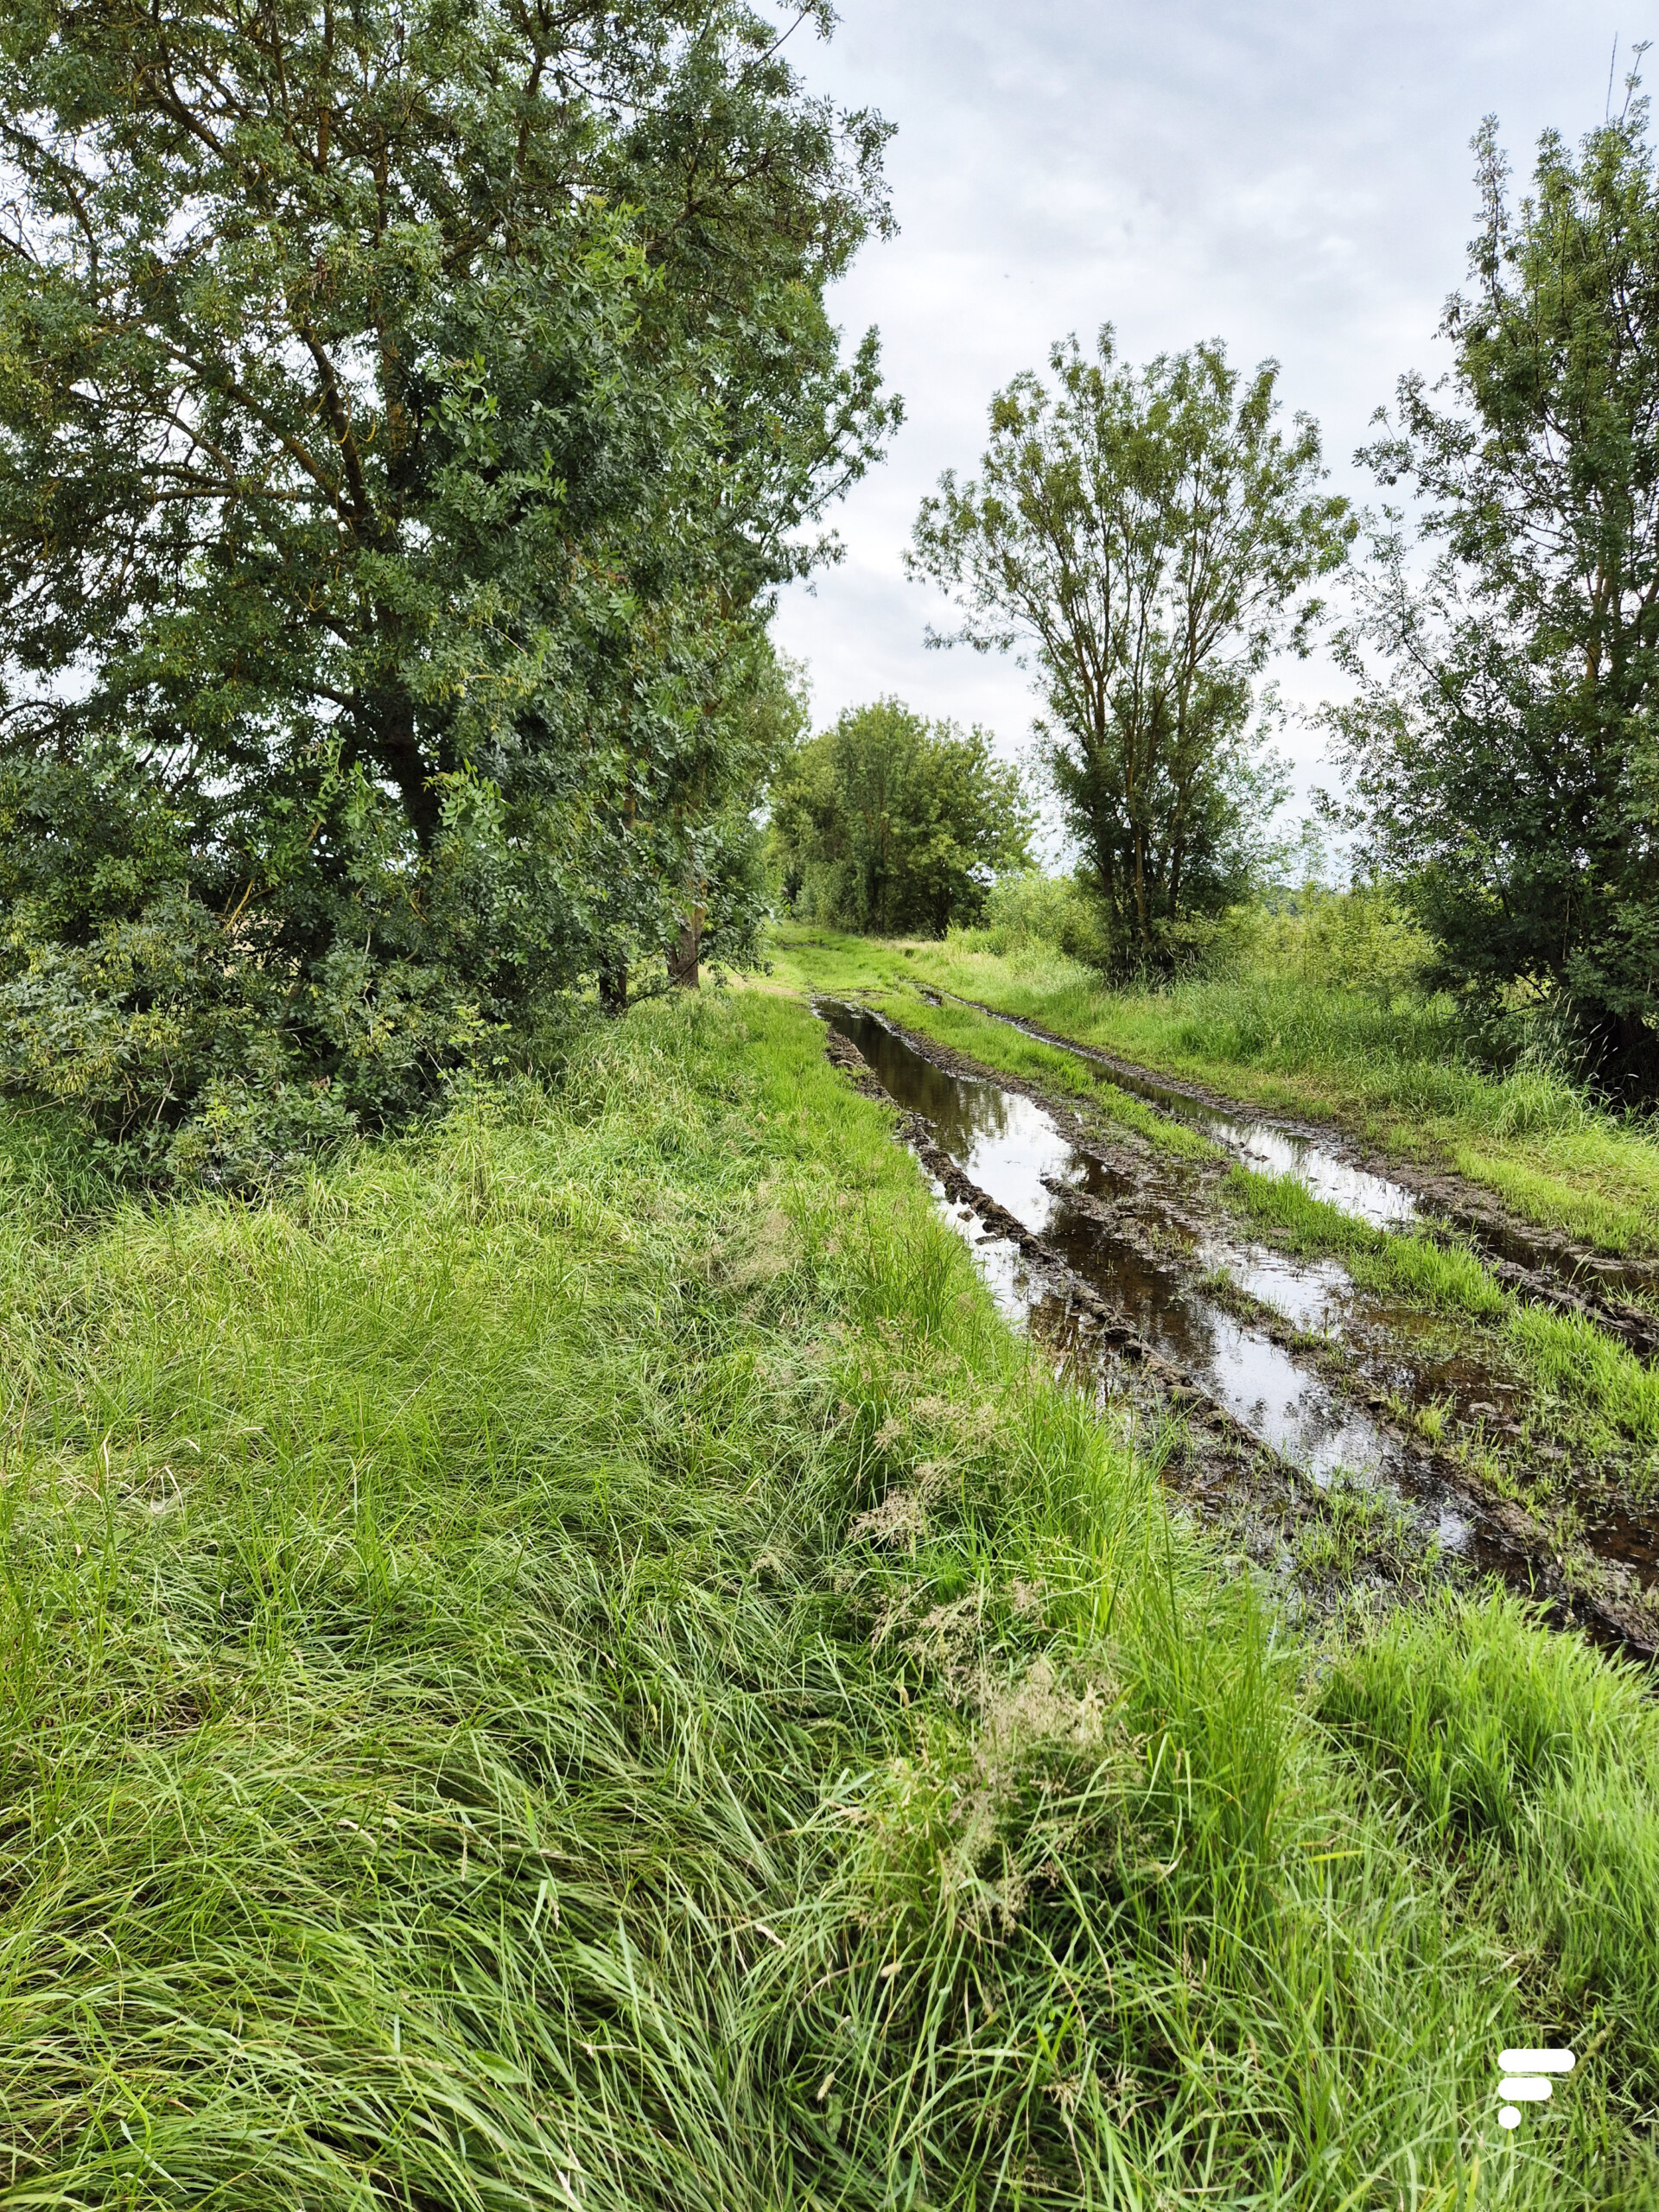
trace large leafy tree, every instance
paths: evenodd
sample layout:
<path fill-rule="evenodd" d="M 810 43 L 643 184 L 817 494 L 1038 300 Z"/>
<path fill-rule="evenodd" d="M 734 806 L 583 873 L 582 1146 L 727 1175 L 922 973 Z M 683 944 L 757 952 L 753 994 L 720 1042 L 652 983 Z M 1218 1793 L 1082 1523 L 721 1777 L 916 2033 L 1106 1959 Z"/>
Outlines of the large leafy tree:
<path fill-rule="evenodd" d="M 1118 362 L 1111 329 L 1103 328 L 1093 359 L 1072 340 L 1052 351 L 1052 386 L 1026 372 L 995 397 L 979 479 L 963 483 L 949 472 L 916 522 L 910 572 L 950 594 L 963 612 L 960 629 L 938 641 L 1016 652 L 1034 662 L 1049 707 L 1044 732 L 1055 783 L 1123 960 L 1146 965 L 1166 957 L 1174 922 L 1228 904 L 1248 881 L 1250 835 L 1276 795 L 1263 773 L 1251 726 L 1254 683 L 1275 646 L 1300 646 L 1319 608 L 1307 587 L 1341 562 L 1353 529 L 1343 500 L 1322 493 L 1319 436 L 1310 418 L 1297 416 L 1289 436 L 1278 426 L 1274 363 L 1244 381 L 1214 343 L 1133 370 Z"/>
<path fill-rule="evenodd" d="M 996 759 L 986 732 L 926 721 L 894 698 L 843 711 L 832 728 L 786 755 L 772 791 L 772 847 L 791 906 L 855 930 L 891 933 L 915 930 L 942 936 L 950 922 L 977 919 L 994 874 L 1027 866 L 1033 817 L 1017 768 Z"/>
<path fill-rule="evenodd" d="M 1483 208 L 1467 290 L 1449 301 L 1443 325 L 1454 365 L 1441 385 L 1408 376 L 1368 454 L 1384 482 L 1414 493 L 1424 564 L 1398 512 L 1385 512 L 1363 618 L 1347 642 L 1357 698 L 1332 718 L 1378 862 L 1402 876 L 1418 916 L 1437 944 L 1439 978 L 1486 1009 L 1544 999 L 1576 1029 L 1608 1080 L 1650 1087 L 1659 1077 L 1659 200 L 1643 102 L 1636 98 L 1573 152 L 1552 132 L 1540 139 L 1532 194 L 1512 205 L 1505 162 L 1490 118 L 1474 141 Z"/>
<path fill-rule="evenodd" d="M 0 258 L 0 593 L 5 609 L 0 735 L 0 876 L 16 994 L 10 1077 L 102 1098 L 121 1128 L 151 1112 L 162 1129 L 211 1077 L 265 1081 L 180 982 L 204 957 L 240 976 L 249 1034 L 278 1033 L 281 1065 L 395 1108 L 478 1036 L 588 975 L 618 996 L 630 952 L 672 941 L 738 844 L 770 762 L 753 702 L 777 686 L 763 631 L 772 588 L 825 550 L 817 518 L 874 454 L 893 410 L 880 396 L 873 339 L 843 361 L 823 291 L 884 212 L 880 121 L 806 98 L 779 52 L 779 29 L 732 0 L 19 0 L 0 28 L 0 146 L 10 194 Z M 124 854 L 118 823 L 139 813 L 154 833 Z M 177 1045 L 163 1063 L 145 1043 L 159 1026 Z"/>

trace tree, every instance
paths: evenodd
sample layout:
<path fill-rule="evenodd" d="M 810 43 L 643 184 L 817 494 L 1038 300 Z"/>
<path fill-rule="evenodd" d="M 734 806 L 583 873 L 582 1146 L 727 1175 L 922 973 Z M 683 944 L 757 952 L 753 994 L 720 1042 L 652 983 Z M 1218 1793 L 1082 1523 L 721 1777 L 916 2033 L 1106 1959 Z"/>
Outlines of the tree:
<path fill-rule="evenodd" d="M 1483 1009 L 1541 995 L 1567 1018 L 1609 1082 L 1651 1087 L 1659 1077 L 1659 202 L 1644 107 L 1631 80 L 1624 112 L 1587 136 L 1576 159 L 1553 132 L 1540 138 L 1533 194 L 1514 208 L 1491 118 L 1475 140 L 1482 225 L 1471 249 L 1471 291 L 1451 299 L 1441 327 L 1455 353 L 1451 377 L 1433 388 L 1409 375 L 1366 456 L 1386 485 L 1408 484 L 1421 500 L 1421 538 L 1438 550 L 1427 575 L 1414 575 L 1402 515 L 1389 509 L 1376 534 L 1374 583 L 1345 649 L 1359 695 L 1331 718 L 1378 865 L 1401 874 L 1417 917 L 1436 944 L 1438 979 Z"/>
<path fill-rule="evenodd" d="M 772 840 L 790 902 L 841 926 L 886 934 L 920 930 L 941 936 L 951 922 L 978 918 L 992 873 L 1027 866 L 1033 817 L 1016 768 L 995 760 L 988 734 L 976 728 L 965 734 L 946 721 L 931 725 L 893 698 L 842 712 L 833 728 L 799 747 L 786 761 L 772 789 Z"/>
<path fill-rule="evenodd" d="M 619 1001 L 631 955 L 667 950 L 699 906 L 721 914 L 738 949 L 759 908 L 718 880 L 770 766 L 753 703 L 775 681 L 764 630 L 774 586 L 824 554 L 823 507 L 874 455 L 897 408 L 880 397 L 873 337 L 846 363 L 822 297 L 863 237 L 885 226 L 880 120 L 807 98 L 779 54 L 777 30 L 734 0 L 19 0 L 0 25 L 0 147 L 10 192 L 0 259 L 0 991 L 34 1041 L 0 1056 L 0 1080 L 86 1096 L 85 1054 L 52 1039 L 121 1037 L 105 1123 L 165 1135 L 208 1084 L 270 1085 L 220 1022 L 215 1046 L 181 1008 L 195 947 L 238 987 L 279 1069 L 372 1114 L 405 1110 L 444 1067 L 587 977 Z M 142 793 L 157 834 L 129 861 L 81 835 Z M 158 1061 L 143 1039 L 181 1020 L 207 1057 Z"/>
<path fill-rule="evenodd" d="M 919 511 L 909 571 L 954 596 L 963 617 L 957 632 L 933 641 L 1033 657 L 1049 707 L 1043 731 L 1054 782 L 1109 918 L 1120 958 L 1143 964 L 1164 957 L 1172 923 L 1230 904 L 1249 880 L 1249 834 L 1276 799 L 1250 728 L 1254 682 L 1276 645 L 1301 648 L 1320 607 L 1305 588 L 1342 562 L 1354 528 L 1343 499 L 1319 493 L 1321 447 L 1313 421 L 1298 415 L 1290 439 L 1275 428 L 1277 365 L 1267 362 L 1244 386 L 1216 342 L 1131 370 L 1118 364 L 1109 327 L 1088 359 L 1074 338 L 1051 352 L 1053 389 L 1028 372 L 994 397 L 980 480 L 959 484 L 950 471 Z"/>

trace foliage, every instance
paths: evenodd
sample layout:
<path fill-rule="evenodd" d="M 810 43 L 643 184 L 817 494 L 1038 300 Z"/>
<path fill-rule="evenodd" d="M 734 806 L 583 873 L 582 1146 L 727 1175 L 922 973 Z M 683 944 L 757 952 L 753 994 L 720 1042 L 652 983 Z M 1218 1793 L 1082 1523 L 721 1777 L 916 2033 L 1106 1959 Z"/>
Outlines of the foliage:
<path fill-rule="evenodd" d="M 1049 948 L 1068 958 L 1102 968 L 1109 962 L 1109 944 L 1102 929 L 1097 903 L 1077 878 L 1050 876 L 1034 869 L 1001 875 L 988 891 L 982 922 L 973 928 L 971 941 L 976 946 L 999 954 L 1017 949 Z"/>
<path fill-rule="evenodd" d="M 1275 899 L 1262 913 L 1254 950 L 1258 963 L 1276 972 L 1298 974 L 1308 982 L 1373 993 L 1385 1004 L 1415 988 L 1431 963 L 1433 944 L 1414 921 L 1396 885 L 1371 880 L 1336 891 L 1314 880 Z"/>
<path fill-rule="evenodd" d="M 801 747 L 787 760 L 772 788 L 772 837 L 785 897 L 791 906 L 830 922 L 887 935 L 914 930 L 941 936 L 953 920 L 971 920 L 982 912 L 991 873 L 1027 866 L 1033 817 L 1016 768 L 995 759 L 988 734 L 978 727 L 964 734 L 948 722 L 930 724 L 893 698 L 842 711 L 833 728 Z"/>
<path fill-rule="evenodd" d="M 1281 796 L 1252 718 L 1254 681 L 1276 643 L 1301 647 L 1320 608 L 1305 588 L 1340 563 L 1353 529 L 1344 500 L 1319 493 L 1321 449 L 1315 425 L 1300 415 L 1288 440 L 1275 425 L 1277 365 L 1265 363 L 1246 385 L 1216 342 L 1133 370 L 1119 365 L 1109 327 L 1090 360 L 1074 339 L 1052 351 L 1052 388 L 1027 372 L 994 397 L 981 480 L 962 484 L 948 471 L 917 521 L 909 571 L 956 597 L 963 620 L 951 641 L 1033 655 L 1048 701 L 1047 754 L 1057 789 L 1106 910 L 1120 962 L 1145 965 L 1169 956 L 1171 926 L 1236 903 L 1253 880 L 1252 841 Z"/>
<path fill-rule="evenodd" d="M 1659 1720 L 1641 1678 L 1500 1604 L 1465 1605 L 1316 1656 L 1166 1507 L 1156 1465 L 1007 1332 L 880 1109 L 839 1082 L 803 1008 L 752 992 L 666 998 L 575 1040 L 561 1087 L 480 1088 L 441 1125 L 353 1154 L 259 1210 L 213 1198 L 121 1207 L 69 1236 L 49 1166 L 0 1217 L 4 1381 L 14 1414 L 0 1538 L 0 1760 L 9 1782 L 0 2124 L 10 2192 L 38 2207 L 416 2203 L 548 2212 L 771 2212 L 782 2204 L 1102 2207 L 1211 2199 L 1279 2212 L 1465 2206 L 1495 2159 L 1491 2053 L 1569 2018 L 1586 2058 L 1506 2183 L 1516 2212 L 1584 2212 L 1654 2171 L 1647 2121 L 1658 2070 Z"/>
<path fill-rule="evenodd" d="M 45 845 L 6 853 L 5 1016 L 35 1022 L 3 1077 L 54 1096 L 86 1096 L 112 1132 L 169 1132 L 219 1084 L 254 1094 L 323 1083 L 353 1114 L 392 1115 L 489 1036 L 589 980 L 617 998 L 631 958 L 662 950 L 699 913 L 741 955 L 760 912 L 750 817 L 771 765 L 779 676 L 763 632 L 772 588 L 824 554 L 823 506 L 869 461 L 896 410 L 879 396 L 874 338 L 843 362 L 822 294 L 885 213 L 880 118 L 840 112 L 801 90 L 769 24 L 734 0 L 541 10 L 504 0 L 368 0 L 344 13 L 319 1 L 20 1 L 0 25 L 0 135 L 12 232 L 0 265 L 0 741 L 4 836 Z M 150 828 L 124 879 L 104 820 L 133 807 Z"/>
<path fill-rule="evenodd" d="M 1512 207 L 1493 121 L 1474 140 L 1484 214 L 1471 254 L 1471 293 L 1452 299 L 1442 327 L 1455 352 L 1448 401 L 1411 376 L 1368 457 L 1385 484 L 1405 483 L 1420 500 L 1422 537 L 1440 550 L 1425 579 L 1414 578 L 1402 519 L 1391 512 L 1377 536 L 1376 582 L 1345 655 L 1361 685 L 1357 703 L 1332 718 L 1365 810 L 1374 857 L 1404 880 L 1415 913 L 1436 942 L 1438 978 L 1483 1007 L 1542 995 L 1570 1012 L 1583 1046 L 1607 1080 L 1650 1089 L 1659 1079 L 1659 758 L 1655 735 L 1659 623 L 1659 194 L 1643 101 L 1633 98 L 1573 155 L 1553 132 L 1540 139 L 1532 194 Z"/>

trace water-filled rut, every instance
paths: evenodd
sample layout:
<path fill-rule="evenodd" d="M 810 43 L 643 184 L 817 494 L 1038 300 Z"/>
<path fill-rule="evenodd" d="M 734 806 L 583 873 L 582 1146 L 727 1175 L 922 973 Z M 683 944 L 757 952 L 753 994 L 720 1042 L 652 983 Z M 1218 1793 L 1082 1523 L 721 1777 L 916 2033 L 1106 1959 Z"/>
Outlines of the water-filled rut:
<path fill-rule="evenodd" d="M 1405 1228 L 1434 1212 L 1453 1222 L 1471 1237 L 1502 1279 L 1565 1310 L 1581 1310 L 1644 1356 L 1659 1356 L 1659 1320 L 1651 1311 L 1626 1302 L 1626 1295 L 1659 1297 L 1659 1265 L 1651 1260 L 1622 1259 L 1575 1247 L 1569 1238 L 1530 1227 L 1473 1192 L 1429 1173 L 1409 1183 L 1378 1173 L 1346 1157 L 1341 1144 L 1265 1116 L 1228 1113 L 1192 1086 L 1156 1077 L 1098 1048 L 959 994 L 923 992 L 938 1004 L 944 998 L 1088 1063 L 1116 1087 L 1205 1135 L 1224 1152 L 1262 1173 L 1290 1176 L 1317 1197 L 1376 1227 Z M 1552 1290 L 1553 1277 L 1565 1295 Z"/>
<path fill-rule="evenodd" d="M 1010 1317 L 1064 1335 L 1074 1361 L 1088 1344 L 1089 1320 L 1069 1318 L 1065 1283 L 1086 1286 L 1134 1336 L 1237 1427 L 1320 1488 L 1348 1478 L 1383 1496 L 1442 1554 L 1537 1592 L 1562 1586 L 1539 1532 L 1518 1510 L 1465 1489 L 1366 1402 L 1429 1404 L 1440 1394 L 1506 1415 L 1510 1386 L 1471 1363 L 1417 1350 L 1333 1261 L 1298 1261 L 1221 1230 L 1192 1165 L 1090 1140 L 1068 1116 L 982 1071 L 970 1072 L 863 1008 L 821 999 L 817 1011 L 855 1047 L 893 1103 L 925 1121 L 940 1153 L 961 1172 L 956 1203 L 939 1193 Z M 1229 1130 L 1228 1152 L 1278 1173 L 1299 1168 L 1319 1195 L 1378 1225 L 1409 1227 L 1417 1217 L 1411 1194 L 1343 1161 L 1291 1152 L 1293 1141 L 1241 1122 Z M 1336 1388 L 1300 1331 L 1360 1355 L 1345 1389 Z M 1104 1368 L 1114 1356 L 1104 1344 L 1095 1358 Z M 1284 1325 L 1256 1316 L 1253 1300 Z"/>

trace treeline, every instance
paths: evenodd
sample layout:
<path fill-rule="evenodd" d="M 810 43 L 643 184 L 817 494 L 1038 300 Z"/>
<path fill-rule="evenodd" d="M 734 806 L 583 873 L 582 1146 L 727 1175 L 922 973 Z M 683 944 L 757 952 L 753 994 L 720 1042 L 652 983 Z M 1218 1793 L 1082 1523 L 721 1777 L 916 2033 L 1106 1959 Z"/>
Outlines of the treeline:
<path fill-rule="evenodd" d="M 832 729 L 803 744 L 785 759 L 772 794 L 772 841 L 782 896 L 791 911 L 860 931 L 942 934 L 950 924 L 977 921 L 995 874 L 1028 866 L 1033 815 L 1017 769 L 995 757 L 988 734 L 977 728 L 964 734 L 948 723 L 929 724 L 894 699 L 843 712 Z"/>
<path fill-rule="evenodd" d="M 1422 944 L 1421 983 L 1450 992 L 1488 1036 L 1525 1028 L 1611 1090 L 1649 1098 L 1659 1085 L 1659 200 L 1645 105 L 1630 79 L 1625 106 L 1572 152 L 1554 133 L 1541 139 L 1530 194 L 1516 201 L 1491 122 L 1475 140 L 1483 211 L 1466 292 L 1451 299 L 1442 327 L 1452 364 L 1443 386 L 1408 376 L 1363 453 L 1386 502 L 1365 515 L 1325 491 L 1318 427 L 1281 416 L 1276 363 L 1242 376 L 1217 341 L 1129 367 L 1106 328 L 1091 354 L 1071 340 L 992 398 L 988 441 L 974 479 L 947 474 L 917 518 L 909 566 L 956 603 L 955 641 L 1023 655 L 1045 701 L 1039 732 L 1046 776 L 1077 855 L 1084 914 L 1050 896 L 1048 924 L 1116 973 L 1168 974 L 1268 876 L 1269 819 L 1285 794 L 1268 661 L 1330 633 L 1354 694 L 1322 717 L 1346 789 L 1322 808 Z M 1385 503 L 1406 490 L 1415 519 Z"/>
<path fill-rule="evenodd" d="M 414 1114 L 450 1076 L 537 1051 L 578 1006 L 753 958 L 769 900 L 867 929 L 933 931 L 982 918 L 988 886 L 1030 858 L 1032 797 L 988 741 L 879 701 L 813 738 L 767 631 L 778 588 L 826 556 L 825 510 L 880 454 L 900 409 L 881 386 L 874 333 L 844 350 L 824 296 L 863 242 L 889 228 L 880 118 L 808 95 L 768 21 L 735 0 L 579 0 L 552 13 L 521 0 L 18 1 L 0 22 L 0 1090 L 73 1109 L 108 1152 L 150 1175 L 257 1185 L 308 1146 Z M 1659 1081 L 1659 193 L 1635 80 L 1624 108 L 1573 151 L 1547 136 L 1529 196 L 1515 201 L 1491 125 L 1477 140 L 1484 209 L 1468 290 L 1448 306 L 1446 386 L 1408 378 L 1366 458 L 1416 509 L 1363 516 L 1326 490 L 1318 427 L 1282 415 L 1276 363 L 1243 375 L 1216 341 L 1130 367 L 1108 330 L 996 393 L 978 474 L 945 476 L 917 518 L 910 569 L 955 603 L 960 642 L 1021 654 L 1041 689 L 1040 768 L 1080 861 L 1081 943 L 1107 968 L 1165 973 L 1256 884 L 1281 779 L 1268 663 L 1332 630 L 1354 696 L 1325 716 L 1347 785 L 1334 813 L 1433 949 L 1424 976 L 1478 1014 L 1529 1006 L 1607 1083 L 1650 1093 Z"/>
<path fill-rule="evenodd" d="M 874 334 L 847 354 L 824 311 L 824 288 L 889 220 L 881 166 L 887 125 L 805 93 L 770 21 L 734 0 L 582 0 L 550 10 L 521 0 L 18 1 L 0 22 L 0 148 L 7 248 L 0 266 L 0 1085 L 74 1107 L 151 1172 L 257 1181 L 302 1144 L 410 1113 L 450 1069 L 500 1060 L 582 990 L 619 1006 L 641 965 L 691 976 L 705 947 L 738 959 L 752 946 L 766 892 L 755 811 L 795 713 L 766 633 L 774 590 L 821 558 L 823 509 L 876 455 L 899 410 L 881 391 Z"/>

